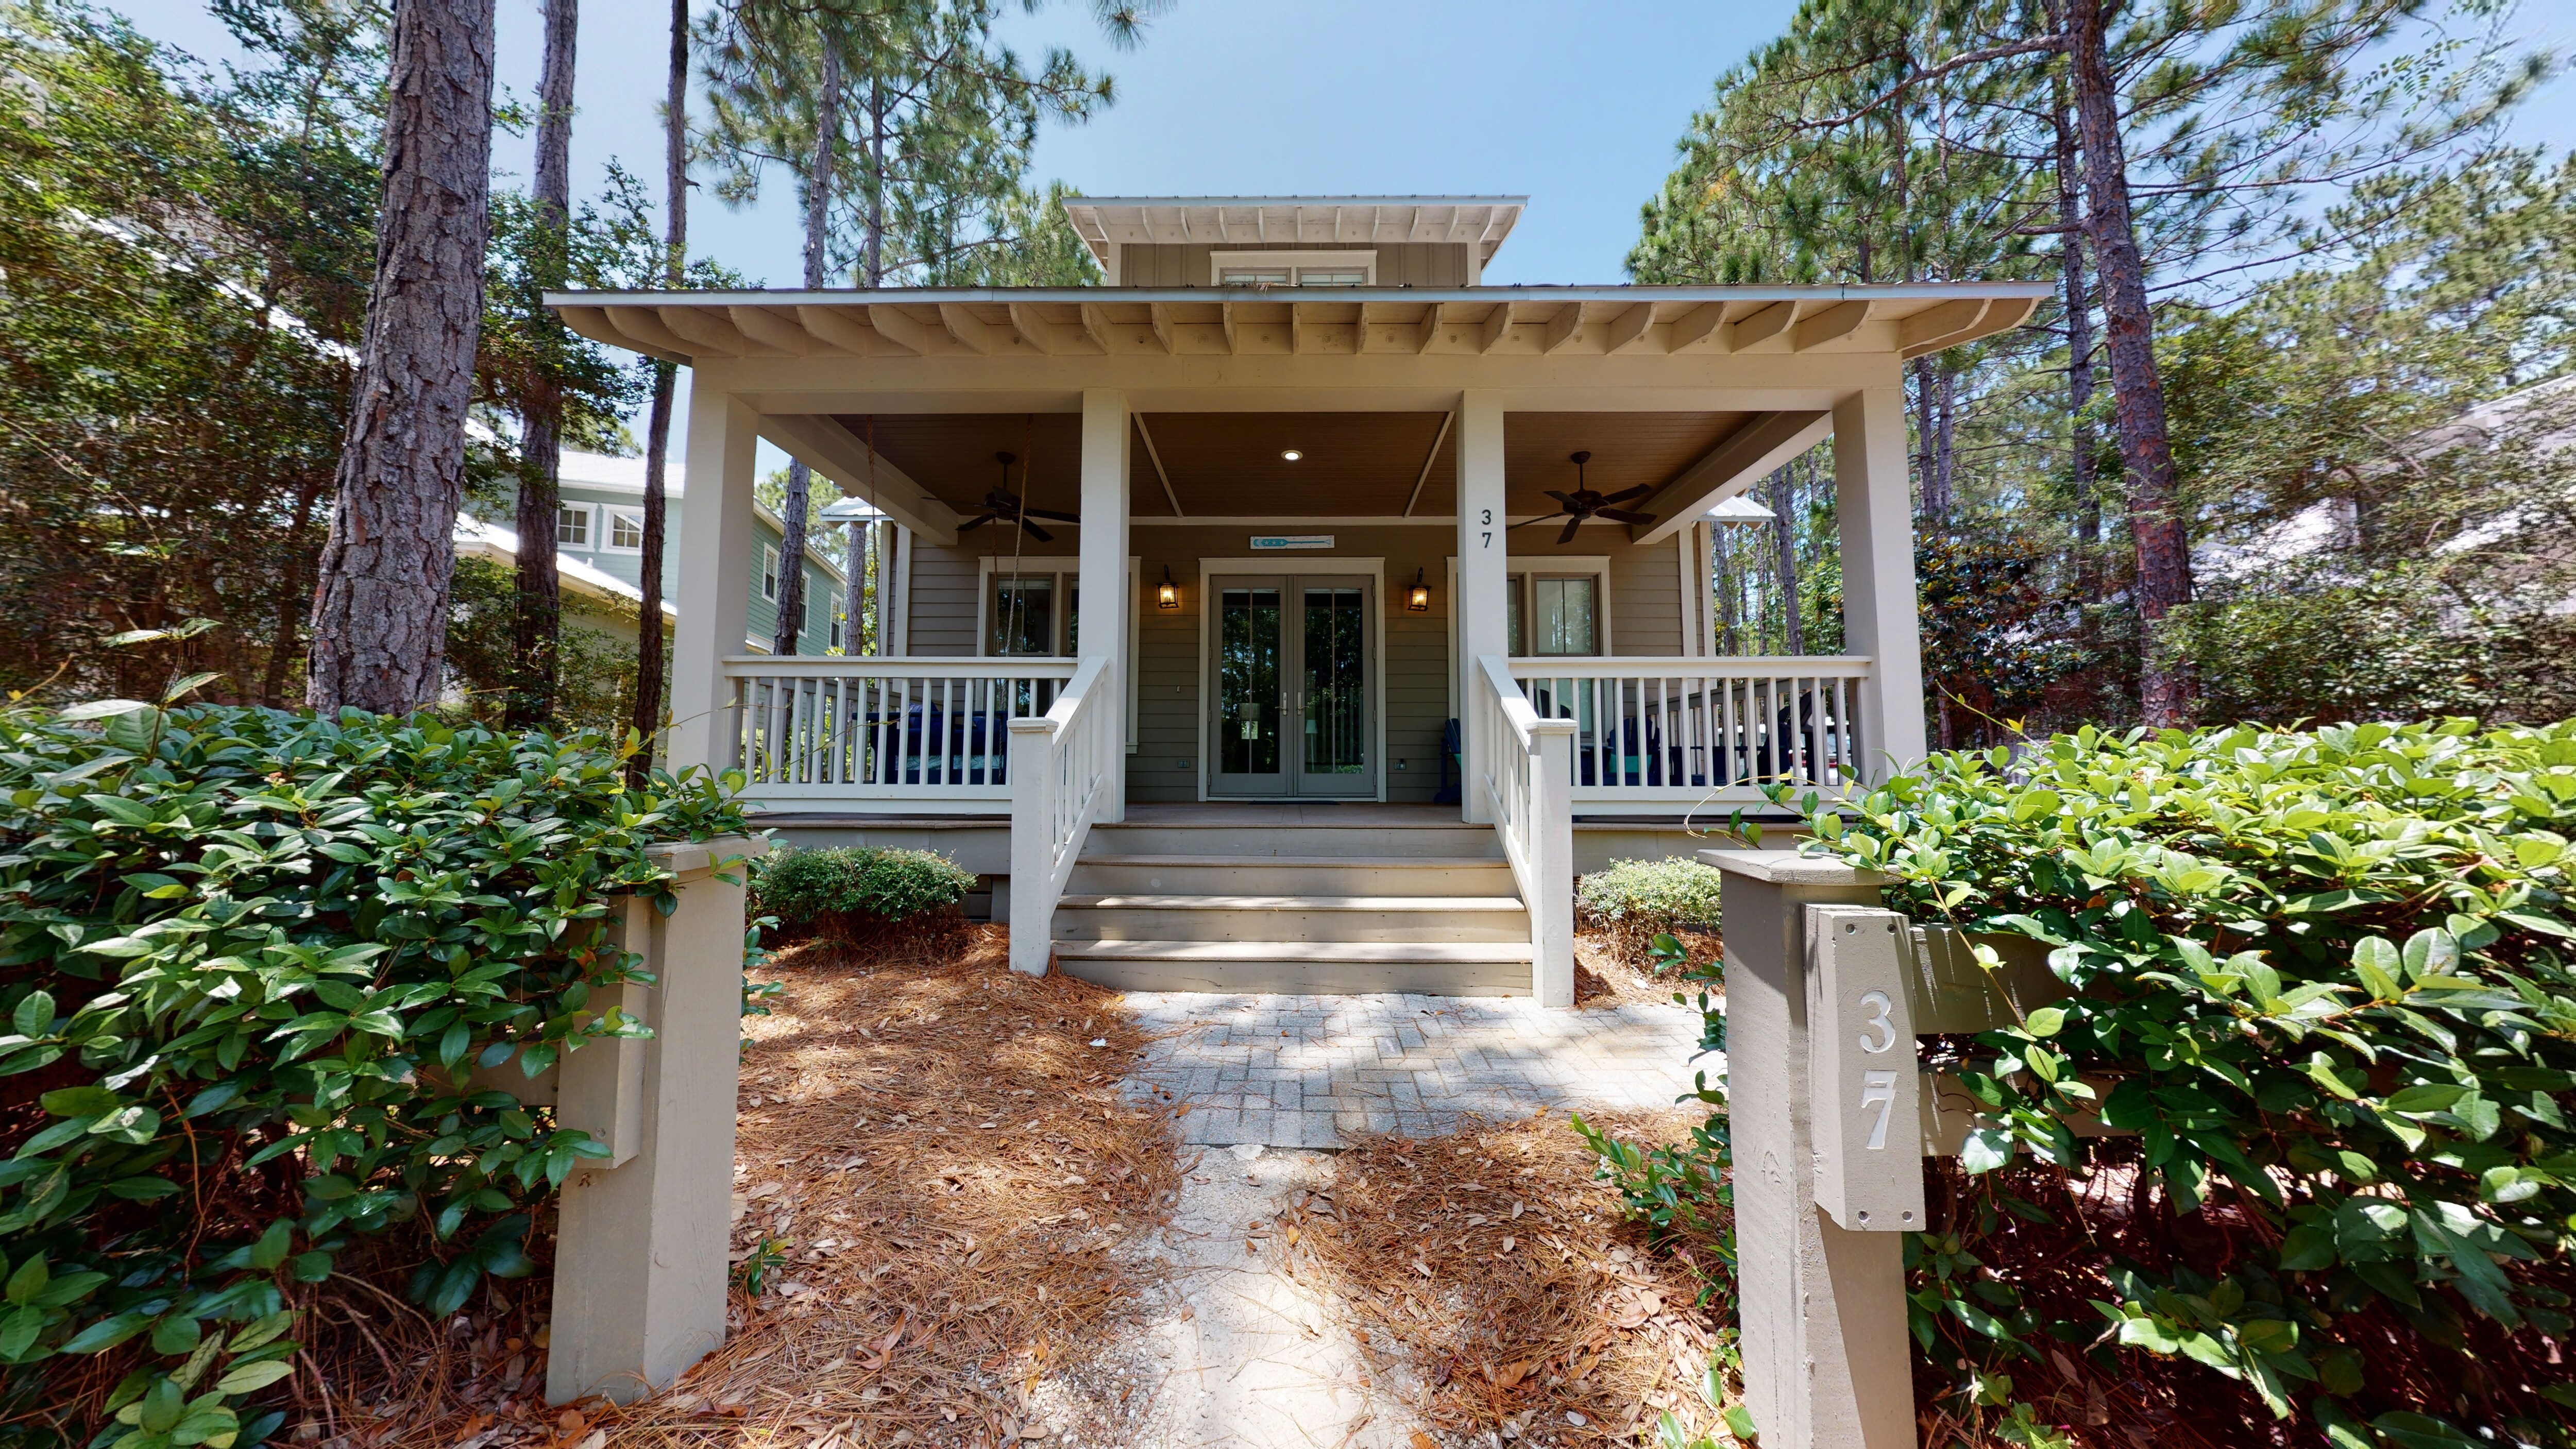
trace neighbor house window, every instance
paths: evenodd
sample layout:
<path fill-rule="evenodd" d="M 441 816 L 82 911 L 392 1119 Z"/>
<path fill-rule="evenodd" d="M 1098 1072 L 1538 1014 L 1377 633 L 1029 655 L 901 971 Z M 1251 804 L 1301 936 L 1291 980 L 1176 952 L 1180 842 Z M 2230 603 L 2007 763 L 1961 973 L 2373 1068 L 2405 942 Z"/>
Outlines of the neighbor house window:
<path fill-rule="evenodd" d="M 640 552 L 643 544 L 643 516 L 640 511 L 613 509 L 608 513 L 608 548 L 613 551 L 628 552 Z"/>
<path fill-rule="evenodd" d="M 841 601 L 835 596 L 829 613 L 828 646 L 831 650 L 838 651 L 845 649 L 845 614 L 841 606 Z"/>
<path fill-rule="evenodd" d="M 559 507 L 558 534 L 558 546 L 588 548 L 590 543 L 590 526 L 592 509 L 585 505 L 564 505 Z"/>
<path fill-rule="evenodd" d="M 774 602 L 778 600 L 781 586 L 781 556 L 777 548 L 764 544 L 762 549 L 761 596 L 765 601 Z"/>

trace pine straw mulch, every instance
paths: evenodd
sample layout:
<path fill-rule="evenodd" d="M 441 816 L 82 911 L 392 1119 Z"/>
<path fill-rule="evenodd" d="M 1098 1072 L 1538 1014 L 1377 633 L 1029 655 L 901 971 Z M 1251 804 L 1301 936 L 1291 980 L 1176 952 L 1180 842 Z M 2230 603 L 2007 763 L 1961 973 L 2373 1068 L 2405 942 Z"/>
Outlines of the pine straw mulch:
<path fill-rule="evenodd" d="M 1624 950 L 1620 942 L 1607 934 L 1579 929 L 1573 940 L 1576 960 L 1576 1007 L 1583 1008 L 1637 1003 L 1670 1004 L 1677 990 L 1694 1000 L 1703 983 L 1688 980 L 1678 971 L 1657 972 L 1649 960 Z M 1691 963 L 1719 961 L 1722 945 L 1718 933 L 1677 932 Z"/>
<path fill-rule="evenodd" d="M 1093 1360 L 1130 1331 L 1152 1276 L 1145 1255 L 1116 1252 L 1121 1241 L 1163 1221 L 1179 1185 L 1171 1134 L 1159 1116 L 1120 1105 L 1116 1090 L 1146 1041 L 1108 992 L 1065 978 L 1012 975 L 1001 928 L 962 926 L 936 936 L 781 949 L 754 979 L 784 986 L 746 1026 L 737 1145 L 734 1252 L 738 1284 L 766 1243 L 760 1294 L 734 1293 L 729 1341 L 669 1391 L 621 1409 L 593 1399 L 560 1411 L 543 1406 L 549 1272 L 504 1285 L 488 1280 L 464 1313 L 439 1326 L 399 1299 L 399 1267 L 371 1275 L 393 1291 L 334 1278 L 310 1354 L 321 1394 L 299 1394 L 310 1420 L 289 1434 L 320 1449 L 701 1449 L 706 1446 L 997 1445 L 1025 1431 L 1029 1394 L 1048 1381 L 1051 1419 L 1112 1422 L 1147 1397 Z M 549 1230 L 541 1225 L 530 1255 L 547 1256 Z"/>
<path fill-rule="evenodd" d="M 739 1266 L 767 1247 L 785 1258 L 767 1271 L 759 1299 L 738 1298 L 734 1336 L 670 1392 L 596 1417 L 611 1445 L 848 1444 L 998 1445 L 1026 1432 L 1029 1398 L 1042 1380 L 1056 1381 L 1049 1416 L 1095 1429 L 1122 1421 L 1137 1388 L 1092 1363 L 1134 1327 L 1151 1270 L 1120 1243 L 1165 1221 L 1180 1184 L 1172 1137 L 1161 1115 L 1121 1105 L 1116 1087 L 1147 1041 L 1109 992 L 1057 975 L 1037 979 L 1009 973 L 1001 927 L 968 927 L 925 943 L 850 950 L 817 943 L 779 954 L 761 978 L 786 984 L 770 1015 L 748 1021 L 738 1136 L 735 1252 Z"/>
<path fill-rule="evenodd" d="M 1666 1408 L 1700 1434 L 1718 1427 L 1698 1387 L 1718 1343 L 1723 1310 L 1696 1307 L 1703 1271 L 1724 1271 L 1707 1250 L 1687 1243 L 1651 1252 L 1644 1229 L 1623 1219 L 1617 1189 L 1594 1178 L 1597 1158 L 1561 1118 L 1537 1117 L 1423 1140 L 1372 1139 L 1341 1155 L 1332 1189 L 1291 1208 L 1278 1230 L 1291 1272 L 1341 1303 L 1380 1381 L 1417 1380 L 1425 1386 L 1417 1409 L 1425 1429 L 1414 1446 L 1486 1444 L 1488 1433 L 1508 1433 L 1533 1446 L 1629 1444 Z M 1625 1140 L 1661 1143 L 1685 1139 L 1695 1116 L 1674 1110 L 1586 1119 Z"/>

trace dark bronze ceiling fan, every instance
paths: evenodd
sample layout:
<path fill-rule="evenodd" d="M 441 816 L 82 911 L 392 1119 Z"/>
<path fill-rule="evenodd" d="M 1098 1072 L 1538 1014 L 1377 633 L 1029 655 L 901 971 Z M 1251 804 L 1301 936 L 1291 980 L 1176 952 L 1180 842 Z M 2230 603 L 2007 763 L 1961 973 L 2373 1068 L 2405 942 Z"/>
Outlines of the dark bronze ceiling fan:
<path fill-rule="evenodd" d="M 1009 468 L 1019 460 L 1015 454 L 1006 451 L 994 454 L 1002 469 L 1002 484 L 988 493 L 982 504 L 984 512 L 959 524 L 957 531 L 961 534 L 988 523 L 1005 522 L 1017 525 L 1029 537 L 1041 542 L 1052 542 L 1053 535 L 1031 520 L 1042 519 L 1072 524 L 1081 522 L 1078 515 L 1031 507 L 1008 491 Z M 1023 490 L 1027 476 L 1023 473 Z"/>
<path fill-rule="evenodd" d="M 1597 516 L 1639 526 L 1655 523 L 1655 516 L 1612 506 L 1651 493 L 1653 485 L 1641 485 L 1607 495 L 1590 489 L 1583 483 L 1583 470 L 1591 454 L 1587 451 L 1577 451 L 1569 456 L 1578 469 L 1578 486 L 1571 494 L 1556 490 L 1544 490 L 1548 496 L 1560 501 L 1561 513 L 1539 515 L 1508 526 L 1506 530 L 1563 516 L 1567 522 L 1557 541 L 1560 546 L 1573 540 L 1580 525 L 1588 519 Z"/>

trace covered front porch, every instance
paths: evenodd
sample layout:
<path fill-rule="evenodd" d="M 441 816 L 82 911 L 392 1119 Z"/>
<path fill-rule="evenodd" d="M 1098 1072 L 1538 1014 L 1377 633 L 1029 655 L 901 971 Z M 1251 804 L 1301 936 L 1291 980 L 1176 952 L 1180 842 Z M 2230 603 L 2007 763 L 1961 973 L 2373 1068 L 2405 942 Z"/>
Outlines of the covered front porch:
<path fill-rule="evenodd" d="M 1163 806 L 1295 808 L 1300 820 L 1201 838 L 1211 860 L 1275 856 L 1267 887 L 1232 891 L 1267 921 L 1327 921 L 1320 898 L 1375 922 L 1360 942 L 1293 934 L 1191 959 L 1334 960 L 1301 980 L 1361 980 L 1365 963 L 1428 960 L 1423 900 L 1518 912 L 1519 987 L 1551 1003 L 1569 1000 L 1576 829 L 1642 831 L 1764 806 L 1766 789 L 1839 793 L 1925 748 L 1899 365 L 1906 352 L 1973 334 L 2027 303 L 1909 288 L 1867 297 L 1717 289 L 1617 289 L 1616 307 L 1550 289 L 1541 301 L 1409 296 L 1410 322 L 1381 302 L 1187 299 L 1090 303 L 994 294 L 893 306 L 862 294 L 642 299 L 565 307 L 574 326 L 661 350 L 692 346 L 692 524 L 683 541 L 671 759 L 743 771 L 746 793 L 782 823 L 939 822 L 1006 835 L 1014 965 L 1152 957 L 1133 935 L 1068 937 L 1060 908 L 1195 912 L 1206 904 L 1076 878 L 1126 879 L 1093 835 Z M 784 659 L 739 653 L 755 438 L 770 440 L 867 504 L 877 584 L 873 656 Z M 1828 439 L 1840 546 L 1845 653 L 1793 657 L 1724 655 L 1709 584 L 1711 508 Z M 1403 831 L 1365 818 L 1378 804 L 1477 829 L 1505 878 L 1470 897 L 1297 885 L 1321 865 L 1262 836 L 1402 874 Z M 1185 939 L 1212 948 L 1243 933 L 1213 926 Z M 1423 845 L 1469 860 L 1457 837 Z"/>

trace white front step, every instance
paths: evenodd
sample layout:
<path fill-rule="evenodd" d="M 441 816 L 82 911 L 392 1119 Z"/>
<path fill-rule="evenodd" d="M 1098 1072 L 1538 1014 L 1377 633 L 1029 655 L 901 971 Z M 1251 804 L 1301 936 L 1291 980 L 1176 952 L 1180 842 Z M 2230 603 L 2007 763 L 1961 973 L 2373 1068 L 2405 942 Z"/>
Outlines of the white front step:
<path fill-rule="evenodd" d="M 1448 995 L 1526 995 L 1531 991 L 1534 955 L 1526 906 L 1493 827 L 1450 824 L 1195 824 L 1165 822 L 1094 826 L 1051 923 L 1055 956 L 1066 973 L 1117 989 L 1316 993 L 1413 992 Z"/>
<path fill-rule="evenodd" d="M 1118 990 L 1342 994 L 1401 993 L 1460 996 L 1527 995 L 1531 993 L 1533 950 L 1526 942 L 1489 944 L 1066 940 L 1055 943 L 1058 964 L 1067 974 Z"/>
<path fill-rule="evenodd" d="M 1529 943 L 1529 926 L 1523 903 L 1516 897 L 1238 895 L 1211 894 L 1108 894 L 1064 896 L 1053 921 L 1056 939 L 1229 941 Z"/>
<path fill-rule="evenodd" d="M 1070 875 L 1067 890 L 1085 893 L 1252 895 L 1492 896 L 1515 894 L 1518 888 L 1506 860 L 1479 856 L 1367 858 L 1359 852 L 1313 856 L 1253 855 L 1121 854 L 1088 848 Z"/>

